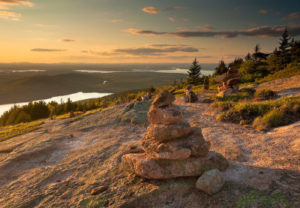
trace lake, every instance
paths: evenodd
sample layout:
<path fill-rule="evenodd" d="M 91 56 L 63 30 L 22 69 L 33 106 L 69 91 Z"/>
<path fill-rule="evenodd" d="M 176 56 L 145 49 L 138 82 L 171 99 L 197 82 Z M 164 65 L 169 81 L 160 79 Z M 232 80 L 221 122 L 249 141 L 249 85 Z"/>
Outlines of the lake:
<path fill-rule="evenodd" d="M 82 100 L 97 98 L 100 98 L 109 95 L 111 95 L 111 93 L 98 93 L 94 92 L 90 93 L 78 92 L 72 94 L 59 96 L 53 97 L 47 99 L 43 99 L 42 101 L 44 101 L 47 103 L 54 101 L 59 103 L 63 102 L 67 102 L 67 101 L 70 97 L 70 100 L 74 102 Z M 28 102 L 21 102 L 23 103 L 8 104 L 0 105 L 0 116 L 6 111 L 7 111 L 12 107 L 15 105 L 19 106 L 23 106 L 28 104 Z M 37 100 L 37 101 L 41 101 L 42 100 Z M 37 102 L 36 101 L 32 101 L 35 102 Z"/>

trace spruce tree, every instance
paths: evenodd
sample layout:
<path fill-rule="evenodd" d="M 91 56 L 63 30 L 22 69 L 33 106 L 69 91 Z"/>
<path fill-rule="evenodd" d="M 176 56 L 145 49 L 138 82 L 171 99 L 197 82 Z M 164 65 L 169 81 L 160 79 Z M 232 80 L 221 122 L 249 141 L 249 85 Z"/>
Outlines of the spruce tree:
<path fill-rule="evenodd" d="M 287 53 L 288 50 L 290 46 L 290 42 L 291 38 L 289 35 L 287 28 L 286 27 L 280 39 L 280 44 L 279 49 L 281 53 Z"/>
<path fill-rule="evenodd" d="M 251 60 L 251 56 L 249 52 L 245 57 L 246 62 L 247 61 Z"/>
<path fill-rule="evenodd" d="M 200 83 L 201 67 L 198 63 L 196 59 L 196 57 L 188 71 L 187 83 L 193 85 L 201 84 Z"/>
<path fill-rule="evenodd" d="M 216 67 L 215 71 L 215 75 L 220 75 L 226 73 L 228 69 L 227 68 L 225 62 L 222 60 L 221 60 L 218 66 L 219 67 Z"/>
<path fill-rule="evenodd" d="M 256 62 L 259 58 L 260 48 L 259 44 L 257 44 L 254 49 L 253 57 Z"/>
<path fill-rule="evenodd" d="M 280 65 L 280 69 L 282 69 L 290 62 L 290 58 L 289 49 L 291 45 L 290 40 L 291 40 L 291 36 L 290 38 L 287 28 L 286 27 L 280 39 L 280 44 L 279 48 L 281 64 Z"/>

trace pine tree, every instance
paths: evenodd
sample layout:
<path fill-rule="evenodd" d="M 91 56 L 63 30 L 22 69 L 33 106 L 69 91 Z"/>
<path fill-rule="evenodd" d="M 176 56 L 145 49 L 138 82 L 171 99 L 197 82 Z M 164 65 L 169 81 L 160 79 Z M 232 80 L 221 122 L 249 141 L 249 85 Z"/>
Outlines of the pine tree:
<path fill-rule="evenodd" d="M 281 53 L 287 53 L 288 50 L 290 46 L 290 42 L 291 38 L 289 35 L 287 28 L 286 27 L 280 39 L 280 43 L 279 50 Z"/>
<path fill-rule="evenodd" d="M 196 57 L 192 64 L 190 68 L 189 69 L 188 73 L 187 82 L 188 84 L 195 85 L 200 84 L 201 67 L 198 63 L 196 59 Z"/>
<path fill-rule="evenodd" d="M 253 56 L 254 60 L 256 60 L 257 61 L 259 57 L 260 52 L 260 48 L 259 44 L 257 44 L 254 49 L 254 52 L 252 56 Z"/>
<path fill-rule="evenodd" d="M 291 45 L 290 40 L 291 40 L 291 36 L 290 38 L 287 28 L 286 27 L 280 39 L 280 44 L 279 48 L 281 64 L 280 62 L 280 69 L 282 69 L 290 62 L 290 58 L 289 49 Z"/>
<path fill-rule="evenodd" d="M 291 61 L 294 62 L 300 61 L 300 41 L 298 41 L 292 40 L 291 44 L 290 55 Z"/>
<path fill-rule="evenodd" d="M 228 69 L 227 68 L 225 62 L 222 60 L 221 60 L 218 66 L 218 67 L 215 68 L 215 75 L 220 75 L 226 73 Z"/>
<path fill-rule="evenodd" d="M 245 57 L 246 62 L 247 61 L 251 60 L 251 56 L 249 52 Z"/>

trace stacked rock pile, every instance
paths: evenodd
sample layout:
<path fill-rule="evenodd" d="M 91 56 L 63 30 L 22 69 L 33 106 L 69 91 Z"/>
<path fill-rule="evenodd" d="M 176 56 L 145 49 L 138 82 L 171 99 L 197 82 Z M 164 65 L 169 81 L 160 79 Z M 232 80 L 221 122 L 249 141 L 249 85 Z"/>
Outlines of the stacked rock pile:
<path fill-rule="evenodd" d="M 218 96 L 222 97 L 230 95 L 239 91 L 240 77 L 238 70 L 231 68 L 229 68 L 225 76 L 224 77 L 220 77 L 217 79 L 215 80 L 223 82 L 222 83 L 222 86 L 219 86 L 218 89 Z"/>
<path fill-rule="evenodd" d="M 141 145 L 145 153 L 135 153 L 125 154 L 122 158 L 122 164 L 124 168 L 133 173 L 144 178 L 153 179 L 163 179 L 194 176 L 200 176 L 206 171 L 214 169 L 225 170 L 228 166 L 228 162 L 221 154 L 214 152 L 209 152 L 210 147 L 210 143 L 204 140 L 201 131 L 201 129 L 192 127 L 183 119 L 183 115 L 181 109 L 173 103 L 175 99 L 173 95 L 167 91 L 163 91 L 155 98 L 148 113 L 148 118 L 150 125 L 147 130 L 146 134 L 142 140 Z"/>

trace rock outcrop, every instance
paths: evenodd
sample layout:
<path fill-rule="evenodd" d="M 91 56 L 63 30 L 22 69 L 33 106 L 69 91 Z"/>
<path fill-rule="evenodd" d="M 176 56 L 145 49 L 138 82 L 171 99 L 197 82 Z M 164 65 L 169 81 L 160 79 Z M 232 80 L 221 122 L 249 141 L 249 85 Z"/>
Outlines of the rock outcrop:
<path fill-rule="evenodd" d="M 175 99 L 173 95 L 167 91 L 162 91 L 155 99 L 152 104 L 148 113 L 148 118 L 150 125 L 147 130 L 146 134 L 142 140 L 141 145 L 145 153 L 127 154 L 122 157 L 122 164 L 125 169 L 142 177 L 150 179 L 163 179 L 183 177 L 194 176 L 201 176 L 205 171 L 217 168 L 222 171 L 226 169 L 229 164 L 223 156 L 215 152 L 209 152 L 210 147 L 210 143 L 204 140 L 201 131 L 201 129 L 193 128 L 183 119 L 183 115 L 181 109 L 172 103 Z"/>

